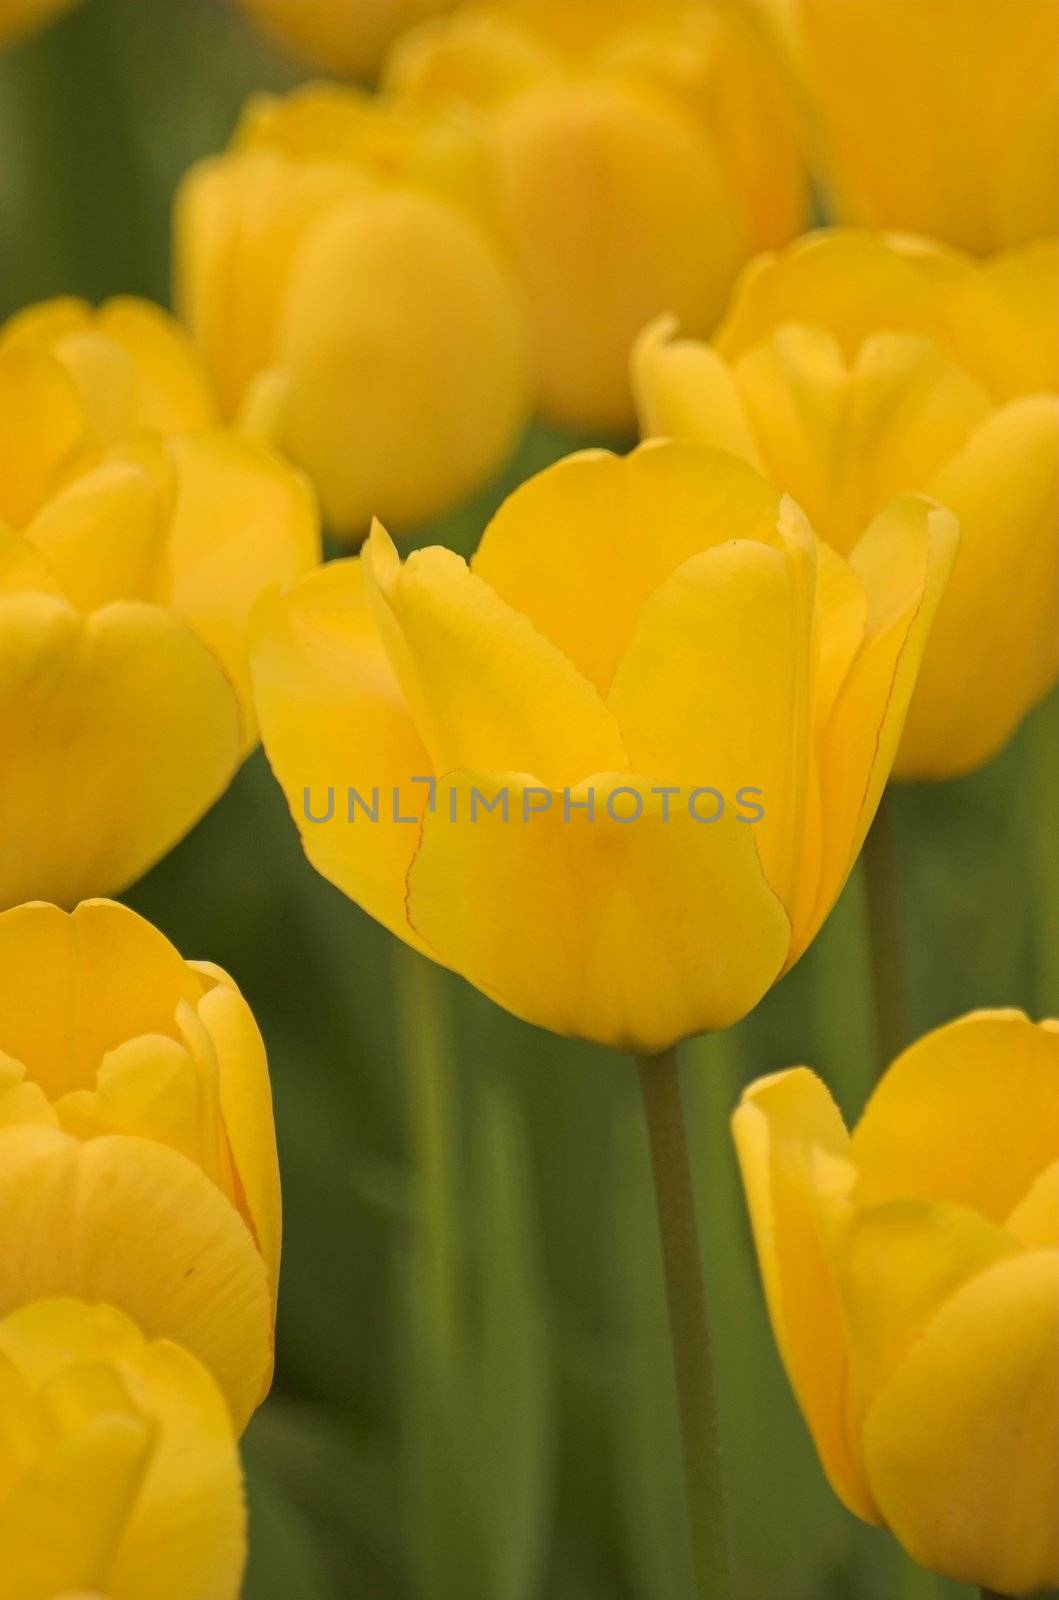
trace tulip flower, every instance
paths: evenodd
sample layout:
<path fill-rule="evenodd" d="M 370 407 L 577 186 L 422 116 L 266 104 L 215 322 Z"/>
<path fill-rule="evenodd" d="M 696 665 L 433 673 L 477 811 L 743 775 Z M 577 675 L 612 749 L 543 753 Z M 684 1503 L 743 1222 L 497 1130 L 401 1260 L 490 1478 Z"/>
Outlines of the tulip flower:
<path fill-rule="evenodd" d="M 771 1319 L 784 1362 L 832 1487 L 850 1510 L 868 1522 L 888 1527 L 917 1562 L 935 1573 L 1006 1595 L 1022 1597 L 1059 1583 L 1059 1022 L 1035 1025 L 1015 1010 L 974 1013 L 921 1039 L 893 1063 L 850 1136 L 823 1083 L 804 1067 L 763 1079 L 748 1088 L 733 1123 Z"/>
<path fill-rule="evenodd" d="M 510 277 L 488 232 L 476 143 L 458 129 L 402 113 L 349 89 L 308 88 L 276 102 L 263 96 L 251 102 L 229 153 L 194 166 L 180 189 L 174 219 L 178 302 L 214 378 L 227 416 L 277 445 L 314 478 L 331 531 L 349 539 L 361 539 L 375 513 L 406 529 L 447 513 L 499 472 L 521 433 L 528 414 L 528 371 L 524 325 Z"/>
<path fill-rule="evenodd" d="M 423 105 L 460 107 L 477 115 L 487 146 L 499 228 L 516 270 L 530 320 L 540 409 L 547 420 L 567 428 L 629 432 L 634 421 L 627 371 L 628 348 L 648 317 L 673 310 L 693 332 L 706 336 L 719 318 L 738 268 L 757 250 L 788 240 L 805 224 L 807 194 L 779 52 L 757 8 L 691 0 L 522 0 L 517 5 L 467 6 L 402 38 L 389 57 L 386 80 L 396 95 Z"/>
<path fill-rule="evenodd" d="M 268 1073 L 262 1041 L 248 1007 L 226 974 L 209 964 L 185 962 L 159 931 L 124 907 L 95 900 L 68 914 L 51 905 L 31 904 L 0 913 L 0 1315 L 39 1298 L 62 1293 L 118 1306 L 150 1336 L 174 1338 L 201 1359 L 221 1384 L 240 1427 L 268 1389 L 280 1245 L 280 1192 Z"/>
<path fill-rule="evenodd" d="M 374 78 L 387 47 L 400 32 L 452 6 L 455 0 L 236 0 L 241 9 L 281 45 L 305 57 L 337 75 L 363 80 Z"/>
<path fill-rule="evenodd" d="M 960 553 L 928 645 L 895 767 L 899 778 L 943 779 L 970 772 L 994 756 L 1059 675 L 1059 245 L 1046 242 L 981 263 L 919 241 L 888 241 L 852 230 L 812 234 L 778 255 L 763 256 L 749 268 L 713 345 L 671 338 L 671 329 L 658 322 L 641 337 L 633 361 L 644 433 L 690 439 L 732 450 L 803 504 L 818 534 L 846 556 L 869 521 L 899 492 L 923 492 L 950 507 L 961 525 Z"/>
<path fill-rule="evenodd" d="M 1 907 L 39 896 L 70 906 L 91 893 L 119 890 L 137 878 L 185 834 L 225 788 L 256 740 L 245 640 L 249 610 L 268 583 L 290 581 L 318 559 L 319 539 L 314 501 L 304 480 L 262 445 L 207 427 L 213 409 L 187 341 L 170 321 L 147 306 L 116 301 L 96 315 L 68 300 L 22 314 L 0 336 L 0 676 Z"/>
<path fill-rule="evenodd" d="M 524 483 L 498 511 L 471 566 L 438 547 L 400 559 L 379 525 L 359 558 L 333 564 L 261 602 L 254 621 L 253 675 L 264 744 L 314 865 L 393 932 L 466 978 L 514 1013 L 555 1031 L 647 1053 L 739 1019 L 808 945 L 845 882 L 881 795 L 956 538 L 952 516 L 920 497 L 901 498 L 878 517 L 846 562 L 817 543 L 798 509 L 735 458 L 691 444 L 645 446 L 623 459 L 595 450 L 572 456 Z"/>
<path fill-rule="evenodd" d="M 1059 232 L 1059 189 L 1055 180 L 1059 157 L 1059 9 L 1052 0 L 800 0 L 803 39 L 811 81 L 822 124 L 824 166 L 829 169 L 831 210 L 846 221 L 929 234 L 981 255 Z"/>
<path fill-rule="evenodd" d="M 16 43 L 26 35 L 73 7 L 77 0 L 0 0 L 0 48 Z"/>
<path fill-rule="evenodd" d="M 88 1600 L 105 1592 L 116 1600 L 238 1600 L 247 1542 L 242 1479 L 229 1413 L 212 1377 L 196 1359 L 175 1343 L 148 1339 L 129 1318 L 111 1307 L 66 1298 L 37 1301 L 0 1320 L 0 1528 L 5 1600 Z"/>

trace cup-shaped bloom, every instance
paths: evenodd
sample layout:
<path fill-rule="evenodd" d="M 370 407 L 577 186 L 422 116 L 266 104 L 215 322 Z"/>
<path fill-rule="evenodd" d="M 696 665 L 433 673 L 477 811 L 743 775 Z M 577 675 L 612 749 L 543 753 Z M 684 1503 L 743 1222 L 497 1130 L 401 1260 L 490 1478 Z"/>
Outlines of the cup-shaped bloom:
<path fill-rule="evenodd" d="M 0 49 L 16 42 L 73 6 L 78 0 L 0 0 Z"/>
<path fill-rule="evenodd" d="M 406 529 L 448 512 L 501 469 L 529 415 L 529 379 L 524 322 L 513 285 L 478 207 L 477 146 L 471 135 L 392 108 L 351 89 L 316 87 L 277 101 L 261 96 L 250 103 L 229 152 L 196 165 L 183 182 L 175 212 L 175 266 L 180 307 L 204 355 L 227 413 L 278 445 L 314 478 L 329 527 L 340 536 L 362 537 L 375 513 Z"/>
<path fill-rule="evenodd" d="M 471 567 L 444 548 L 415 552 L 404 565 L 379 525 L 358 559 L 333 564 L 258 607 L 251 647 L 263 742 L 315 866 L 384 924 L 521 1016 L 556 1031 L 646 1052 L 738 1019 L 805 948 L 832 905 L 860 847 L 883 788 L 956 534 L 950 514 L 911 496 L 885 511 L 846 562 L 817 543 L 800 511 L 736 458 L 697 446 L 666 442 L 618 458 L 599 450 L 573 455 L 521 485 L 493 519 Z"/>
<path fill-rule="evenodd" d="M 734 1129 L 772 1323 L 784 1363 L 833 1489 L 857 1516 L 890 1528 L 919 1564 L 944 1576 L 1019 1597 L 1059 1585 L 1059 1022 L 1034 1025 L 1018 1011 L 977 1012 L 922 1038 L 890 1066 L 851 1137 L 821 1080 L 801 1067 L 752 1084 L 735 1115 Z"/>
<path fill-rule="evenodd" d="M 242 1478 L 230 1415 L 215 1381 L 199 1361 L 174 1342 L 148 1339 L 128 1317 L 112 1307 L 64 1298 L 37 1301 L 0 1320 L 0 1526 L 5 1600 L 76 1600 L 105 1595 L 115 1600 L 238 1600 L 245 1561 L 246 1539 Z"/>
<path fill-rule="evenodd" d="M 806 191 L 784 79 L 767 30 L 753 8 L 686 0 L 578 0 L 523 0 L 518 5 L 467 6 L 402 38 L 388 61 L 388 82 L 397 93 L 423 103 L 469 107 L 478 115 L 487 145 L 499 227 L 515 266 L 530 319 L 539 405 L 546 419 L 570 427 L 628 431 L 634 419 L 627 372 L 628 350 L 646 319 L 675 310 L 685 327 L 705 336 L 718 320 L 737 270 L 754 251 L 787 240 L 805 224 Z"/>
<path fill-rule="evenodd" d="M 68 914 L 51 905 L 29 904 L 0 914 L 0 1313 L 49 1295 L 65 1294 L 118 1306 L 151 1336 L 174 1338 L 198 1356 L 218 1378 L 240 1427 L 268 1389 L 280 1248 L 280 1189 L 266 1057 L 252 1014 L 230 979 L 216 966 L 184 961 L 160 932 L 123 906 L 96 900 Z"/>
<path fill-rule="evenodd" d="M 802 503 L 818 534 L 846 555 L 872 517 L 898 492 L 924 492 L 951 507 L 961 526 L 960 552 L 925 657 L 895 769 L 896 777 L 942 779 L 969 772 L 993 757 L 1059 675 L 1059 245 L 1045 242 L 980 263 L 917 241 L 889 241 L 854 230 L 816 233 L 750 266 L 714 343 L 671 339 L 671 330 L 659 321 L 639 340 L 633 363 L 644 434 L 690 438 L 735 451 Z"/>
<path fill-rule="evenodd" d="M 4 800 L 0 848 L 0 907 L 40 896 L 70 906 L 87 895 L 125 888 L 177 842 L 220 795 L 257 739 L 246 658 L 247 615 L 263 588 L 301 574 L 318 559 L 319 535 L 314 498 L 304 478 L 263 445 L 211 427 L 212 403 L 188 340 L 169 319 L 145 304 L 113 302 L 95 315 L 77 301 L 58 301 L 21 314 L 0 333 L 0 782 Z"/>
<path fill-rule="evenodd" d="M 798 0 L 812 90 L 820 114 L 824 169 L 830 179 L 829 209 L 845 220 L 935 236 L 980 254 L 1059 233 L 1059 77 L 1059 9 L 1052 0 Z"/>
<path fill-rule="evenodd" d="M 279 44 L 338 75 L 364 81 L 373 78 L 390 43 L 403 31 L 452 6 L 456 0 L 237 0 L 238 5 Z"/>

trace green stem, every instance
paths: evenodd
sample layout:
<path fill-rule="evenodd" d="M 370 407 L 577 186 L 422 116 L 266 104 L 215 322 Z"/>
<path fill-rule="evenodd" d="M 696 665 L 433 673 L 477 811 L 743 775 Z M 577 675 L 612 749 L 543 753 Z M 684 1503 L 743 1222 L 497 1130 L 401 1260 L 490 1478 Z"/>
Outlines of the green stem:
<path fill-rule="evenodd" d="M 638 1058 L 639 1077 L 650 1145 L 682 1435 L 686 1486 L 696 1580 L 702 1600 L 725 1600 L 730 1593 L 717 1403 L 701 1257 L 675 1047 L 658 1055 Z"/>
<path fill-rule="evenodd" d="M 880 1074 L 901 1053 L 910 1041 L 908 995 L 902 933 L 902 904 L 899 860 L 891 799 L 885 794 L 862 851 L 870 952 L 875 1002 Z"/>
<path fill-rule="evenodd" d="M 1038 886 L 1038 1014 L 1045 1016 L 1059 1016 L 1059 833 L 1056 828 L 1056 818 L 1059 813 L 1059 694 L 1037 712 L 1032 730 L 1033 744 L 1032 785 L 1036 814 L 1031 831 L 1033 856 L 1030 868 Z"/>
<path fill-rule="evenodd" d="M 441 1352 L 451 1357 L 457 1342 L 459 1322 L 459 1271 L 455 1181 L 456 1163 L 448 1001 L 445 973 L 432 962 L 402 944 L 395 944 L 397 963 L 396 975 L 417 1199 L 416 1213 L 423 1253 L 428 1299 Z"/>

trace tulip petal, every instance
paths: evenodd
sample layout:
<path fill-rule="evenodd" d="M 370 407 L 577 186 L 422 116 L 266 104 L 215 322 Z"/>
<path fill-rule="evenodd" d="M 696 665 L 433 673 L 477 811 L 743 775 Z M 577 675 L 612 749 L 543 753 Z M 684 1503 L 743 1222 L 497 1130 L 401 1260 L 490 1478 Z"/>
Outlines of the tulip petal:
<path fill-rule="evenodd" d="M 27 539 L 0 523 L 0 595 L 29 589 L 61 597 L 62 591 L 57 579 L 42 555 Z"/>
<path fill-rule="evenodd" d="M 982 376 L 995 396 L 1003 400 L 1059 390 L 1059 341 L 1055 336 L 1056 305 L 1059 301 L 1059 242 L 1048 238 L 982 262 L 974 273 L 961 280 L 946 309 L 955 346 L 965 365 Z"/>
<path fill-rule="evenodd" d="M 735 293 L 725 321 L 715 335 L 714 344 L 729 361 L 769 338 L 778 327 L 788 323 L 812 324 L 833 334 L 848 362 L 853 362 L 863 341 L 881 329 L 935 336 L 944 330 L 931 271 L 924 271 L 919 254 L 943 264 L 955 282 L 972 271 L 971 263 L 953 252 L 917 241 L 917 255 L 903 250 L 878 235 L 851 227 L 818 230 L 802 237 L 782 251 L 761 255 L 749 265 Z"/>
<path fill-rule="evenodd" d="M 761 472 L 764 468 L 731 369 L 714 348 L 704 341 L 676 338 L 676 319 L 666 316 L 648 325 L 637 341 L 632 353 L 632 376 L 642 437 L 687 440 L 729 452 Z"/>
<path fill-rule="evenodd" d="M 1001 1261 L 972 1279 L 940 1309 L 876 1399 L 864 1423 L 864 1445 L 869 1477 L 882 1513 L 902 1544 L 922 1566 L 948 1577 L 1014 1596 L 1051 1588 L 1059 1582 L 1059 1312 L 1059 1251 L 1041 1251 Z"/>
<path fill-rule="evenodd" d="M 1007 1230 L 1030 1249 L 1059 1249 L 1059 1160 L 1040 1174 L 1007 1218 Z"/>
<path fill-rule="evenodd" d="M 804 951 L 831 909 L 857 857 L 887 782 L 926 642 L 953 561 L 958 535 L 952 514 L 922 497 L 902 496 L 875 520 L 851 555 L 850 564 L 868 596 L 866 637 L 845 681 L 820 743 L 819 760 L 822 812 L 821 866 L 813 915 L 795 928 L 792 962 Z"/>
<path fill-rule="evenodd" d="M 456 769 L 532 771 L 554 787 L 580 780 L 595 770 L 621 769 L 626 759 L 617 724 L 595 689 L 559 650 L 450 551 L 436 547 L 414 553 L 402 566 L 384 530 L 377 524 L 363 552 L 365 578 L 381 635 L 411 711 L 439 773 Z"/>
<path fill-rule="evenodd" d="M 0 746 L 5 761 L 0 796 L 0 905 L 11 905 L 35 896 L 70 905 L 94 893 L 115 892 L 137 878 L 186 833 L 231 781 L 243 741 L 236 699 L 215 658 L 187 627 L 157 608 L 136 602 L 115 602 L 82 620 L 66 605 L 46 595 L 22 594 L 0 599 Z"/>
<path fill-rule="evenodd" d="M 203 1600 L 237 1600 L 246 1558 L 246 1531 L 240 1466 L 229 1414 L 222 1395 L 204 1367 L 176 1343 L 161 1341 L 147 1346 L 140 1360 L 153 1414 L 160 1423 L 160 1444 L 150 1464 L 136 1514 L 122 1542 L 110 1582 L 116 1595 L 135 1595 L 138 1600 L 185 1600 L 202 1595 Z"/>
<path fill-rule="evenodd" d="M 990 416 L 970 437 L 964 450 L 934 478 L 929 491 L 955 512 L 960 524 L 960 550 L 924 658 L 895 770 L 902 777 L 948 777 L 980 767 L 1002 747 L 1029 709 L 1051 688 L 1059 672 L 1059 398 L 1039 396 L 1016 401 Z"/>
<path fill-rule="evenodd" d="M 264 1043 L 252 1013 L 233 981 L 221 969 L 205 963 L 191 963 L 209 987 L 197 1007 L 198 1016 L 213 1045 L 220 1070 L 220 1102 L 233 1160 L 257 1239 L 268 1269 L 273 1301 L 278 1291 L 282 1226 L 280 1183 L 270 1080 Z"/>
<path fill-rule="evenodd" d="M 196 1003 L 204 986 L 167 939 L 147 921 L 125 907 L 112 902 L 87 901 L 68 914 L 52 905 L 26 904 L 0 914 L 0 1047 L 25 1065 L 31 1077 L 54 1099 L 70 1090 L 94 1086 L 98 1068 L 105 1054 L 140 1034 L 164 1034 L 179 1042 L 174 1016 L 181 1001 Z M 54 1003 L 57 993 L 67 997 L 61 1008 Z"/>
<path fill-rule="evenodd" d="M 768 988 L 784 958 L 789 932 L 786 915 L 762 875 L 750 828 L 725 816 L 715 822 L 695 820 L 686 803 L 669 808 L 642 778 L 598 774 L 563 797 L 523 776 L 458 772 L 439 782 L 435 810 L 424 819 L 422 841 L 408 878 L 408 914 L 412 927 L 441 959 L 516 1015 L 561 1034 L 585 1037 L 622 1049 L 654 1053 L 691 1034 L 726 1026 L 746 1013 Z"/>
<path fill-rule="evenodd" d="M 810 725 L 810 669 L 811 621 L 815 580 L 815 541 L 794 507 L 789 515 L 801 521 L 809 572 L 803 585 L 796 560 L 763 544 L 734 540 L 690 559 L 658 588 L 643 610 L 635 636 L 617 672 L 608 701 L 618 721 L 633 769 L 648 773 L 659 783 L 715 787 L 734 808 L 738 793 L 751 787 L 765 817 L 751 828 L 768 882 L 786 904 L 792 890 L 801 837 Z"/>
<path fill-rule="evenodd" d="M 899 1199 L 857 1210 L 833 1255 L 834 1267 L 846 1315 L 856 1393 L 863 1406 L 877 1393 L 941 1305 L 963 1284 L 997 1261 L 1020 1251 L 1018 1241 L 1007 1231 L 968 1207 L 932 1202 Z"/>
<path fill-rule="evenodd" d="M 231 434 L 210 433 L 173 441 L 170 447 L 176 466 L 176 493 L 167 544 L 167 559 L 155 599 L 191 627 L 219 661 L 239 697 L 245 728 L 244 752 L 256 741 L 247 642 L 251 610 L 261 593 L 270 585 L 288 586 L 316 564 L 321 552 L 315 502 L 307 482 L 266 448 Z"/>
<path fill-rule="evenodd" d="M 378 635 L 365 587 L 364 569 L 360 559 L 331 562 L 297 584 L 288 596 L 266 594 L 254 614 L 251 651 L 254 691 L 266 755 L 285 794 L 306 853 L 315 868 L 387 928 L 418 947 L 405 917 L 405 880 L 418 838 L 419 821 L 428 799 L 428 785 L 409 780 L 433 776 L 431 760 L 410 717 L 403 694 Z M 349 801 L 349 790 L 363 798 L 363 807 Z M 374 805 L 377 821 L 372 821 L 365 808 Z"/>
<path fill-rule="evenodd" d="M 830 1264 L 826 1238 L 825 1202 L 818 1188 L 819 1157 L 835 1164 L 840 1172 L 848 1171 L 849 1140 L 840 1115 L 823 1082 L 801 1067 L 758 1081 L 745 1092 L 732 1124 L 771 1321 L 785 1367 L 832 1487 L 848 1508 L 868 1522 L 880 1521 L 853 1439 L 850 1410 L 849 1381 L 850 1354 L 839 1295 Z"/>
<path fill-rule="evenodd" d="M 271 1372 L 271 1312 L 265 1266 L 249 1230 L 231 1203 L 193 1163 L 159 1144 L 126 1136 L 108 1136 L 81 1143 L 54 1129 L 24 1127 L 0 1131 L 0 1317 L 35 1300 L 62 1293 L 117 1306 L 151 1337 L 172 1337 L 201 1360 L 220 1383 L 240 1431 L 268 1388 Z"/>
<path fill-rule="evenodd" d="M 73 382 L 56 359 L 40 352 L 13 347 L 0 350 L 0 437 L 4 445 L 4 468 L 0 480 L 0 517 L 18 529 L 26 524 L 57 486 L 63 468 L 85 440 L 86 424 Z"/>
<path fill-rule="evenodd" d="M 879 1083 L 852 1137 L 853 1156 L 861 1173 L 861 1197 L 866 1203 L 903 1195 L 968 1205 L 1000 1225 L 1052 1161 L 1059 1144 L 1059 1024 L 1036 1025 L 1018 1011 L 979 1011 L 926 1035 L 902 1054 Z"/>
<path fill-rule="evenodd" d="M 591 450 L 570 456 L 525 482 L 506 500 L 487 529 L 471 567 L 510 605 L 521 612 L 606 695 L 635 631 L 643 607 L 660 584 L 683 563 L 708 548 L 733 539 L 758 539 L 775 544 L 780 495 L 750 468 L 727 454 L 692 443 L 653 443 L 622 458 Z M 586 598 L 598 595 L 602 583 L 606 589 L 606 603 L 586 605 Z"/>
<path fill-rule="evenodd" d="M 178 321 L 147 300 L 121 296 L 108 301 L 100 308 L 93 325 L 100 336 L 116 343 L 131 357 L 138 377 L 133 409 L 122 432 L 152 431 L 166 436 L 208 428 L 215 422 L 215 409 L 209 384 L 196 349 Z"/>
<path fill-rule="evenodd" d="M 72 607 L 85 614 L 118 599 L 148 600 L 152 597 L 155 573 L 161 552 L 161 508 L 157 484 L 144 470 L 126 462 L 113 460 L 79 477 L 47 503 L 25 529 L 24 540 L 38 552 Z"/>

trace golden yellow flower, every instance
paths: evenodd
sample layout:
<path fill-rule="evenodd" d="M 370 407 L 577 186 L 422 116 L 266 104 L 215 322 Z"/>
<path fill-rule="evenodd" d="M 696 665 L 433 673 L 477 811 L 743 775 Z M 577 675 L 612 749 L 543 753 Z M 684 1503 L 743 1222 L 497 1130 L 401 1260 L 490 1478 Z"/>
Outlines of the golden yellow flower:
<path fill-rule="evenodd" d="M 57 301 L 21 314 L 0 331 L 0 652 L 0 907 L 41 896 L 69 906 L 89 894 L 124 888 L 179 840 L 225 788 L 256 740 L 245 640 L 249 610 L 267 584 L 290 581 L 316 562 L 320 540 L 314 501 L 303 479 L 262 445 L 210 428 L 213 404 L 188 341 L 171 320 L 147 304 L 117 300 L 94 313 L 78 301 Z"/>
<path fill-rule="evenodd" d="M 732 450 L 800 501 L 820 536 L 846 555 L 870 520 L 897 492 L 923 492 L 951 507 L 961 526 L 960 554 L 931 636 L 894 770 L 900 778 L 946 778 L 972 770 L 992 757 L 1059 676 L 1059 244 L 1042 243 L 979 263 L 926 243 L 841 230 L 810 235 L 780 254 L 764 256 L 750 266 L 713 345 L 672 339 L 672 328 L 658 322 L 642 336 L 633 359 L 643 432 L 696 440 Z"/>
<path fill-rule="evenodd" d="M 738 267 L 756 250 L 788 239 L 805 224 L 806 191 L 785 84 L 768 29 L 753 8 L 686 0 L 520 0 L 506 5 L 468 6 L 404 37 L 388 60 L 388 83 L 398 94 L 419 103 L 470 108 L 477 113 L 489 154 L 498 225 L 514 264 L 530 319 L 540 409 L 553 423 L 580 428 L 628 430 L 634 421 L 626 368 L 630 345 L 648 317 L 674 310 L 688 330 L 707 335 L 718 320 Z"/>
<path fill-rule="evenodd" d="M 816 542 L 800 511 L 735 458 L 694 445 L 657 444 L 622 459 L 597 450 L 572 456 L 528 481 L 500 508 L 471 566 L 439 547 L 413 554 L 404 565 L 378 525 L 359 559 L 333 564 L 261 604 L 255 619 L 252 668 L 264 743 L 315 867 L 402 938 L 460 973 L 514 1013 L 554 1030 L 648 1052 L 739 1018 L 806 947 L 833 903 L 857 855 L 884 786 L 956 535 L 951 515 L 916 497 L 899 500 L 881 515 L 846 562 Z"/>
<path fill-rule="evenodd" d="M 78 0 L 0 0 L 0 48 L 20 40 L 25 35 L 42 26 L 76 4 Z"/>
<path fill-rule="evenodd" d="M 404 30 L 451 7 L 456 0 L 236 0 L 240 7 L 279 43 L 338 75 L 362 80 L 373 78 L 390 43 Z"/>
<path fill-rule="evenodd" d="M 831 202 L 838 216 L 871 226 L 898 228 L 937 237 L 983 254 L 1059 232 L 1059 73 L 1059 9 L 1053 0 L 801 0 L 801 19 L 811 81 L 822 119 L 825 164 L 831 167 Z"/>
<path fill-rule="evenodd" d="M 458 129 L 397 111 L 351 89 L 314 87 L 277 101 L 262 97 L 251 102 L 229 153 L 194 166 L 178 195 L 175 218 L 177 292 L 182 311 L 205 356 L 227 413 L 303 465 L 318 487 L 327 523 L 339 535 L 359 539 L 377 513 L 399 528 L 413 527 L 448 512 L 501 469 L 528 419 L 529 382 L 524 325 L 510 277 L 488 233 L 476 141 Z"/>
<path fill-rule="evenodd" d="M 1034 1025 L 1018 1011 L 978 1012 L 922 1038 L 891 1066 L 850 1137 L 823 1083 L 804 1067 L 761 1080 L 746 1091 L 734 1128 L 772 1322 L 783 1360 L 832 1486 L 847 1506 L 866 1521 L 888 1526 L 920 1565 L 945 1576 L 1015 1596 L 1059 1585 L 1059 1022 Z"/>
<path fill-rule="evenodd" d="M 172 1342 L 148 1340 L 121 1311 L 72 1299 L 50 1299 L 31 1304 L 0 1320 L 0 1528 L 5 1600 L 90 1600 L 104 1590 L 115 1600 L 237 1600 L 245 1561 L 246 1541 L 242 1478 L 228 1409 L 211 1376 L 193 1356 Z"/>

